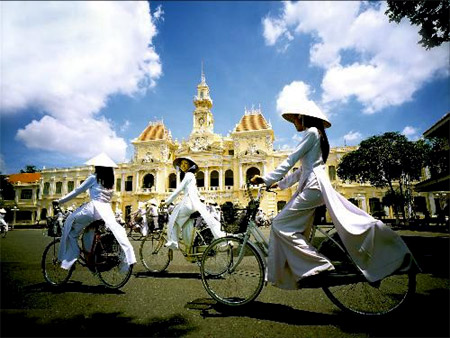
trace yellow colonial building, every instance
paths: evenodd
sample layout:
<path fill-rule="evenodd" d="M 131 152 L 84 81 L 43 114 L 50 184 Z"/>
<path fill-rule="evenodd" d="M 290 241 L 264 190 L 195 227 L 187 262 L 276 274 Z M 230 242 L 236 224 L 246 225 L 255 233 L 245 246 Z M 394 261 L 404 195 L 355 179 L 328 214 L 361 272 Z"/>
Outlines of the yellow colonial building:
<path fill-rule="evenodd" d="M 115 171 L 116 180 L 114 197 L 112 203 L 113 209 L 121 209 L 125 216 L 137 208 L 139 202 L 155 198 L 159 201 L 165 200 L 181 181 L 180 175 L 172 166 L 173 160 L 179 156 L 189 156 L 195 160 L 200 169 L 196 175 L 199 189 L 205 199 L 215 201 L 220 205 L 226 202 L 238 203 L 245 206 L 248 201 L 245 191 L 245 181 L 257 173 L 262 175 L 272 170 L 289 155 L 289 151 L 274 150 L 273 144 L 275 139 L 274 131 L 260 109 L 246 110 L 229 135 L 222 136 L 214 132 L 214 117 L 211 111 L 213 103 L 203 72 L 193 101 L 194 107 L 192 115 L 192 129 L 187 139 L 180 142 L 174 140 L 168 127 L 161 121 L 151 121 L 132 143 L 134 147 L 134 156 L 130 162 L 119 164 Z M 51 202 L 65 195 L 83 182 L 93 169 L 87 166 L 81 167 L 44 169 L 41 174 L 36 205 L 37 218 L 43 220 L 51 210 Z M 371 212 L 378 208 L 385 191 L 381 189 L 376 189 L 368 185 L 350 184 L 340 181 L 336 175 L 336 168 L 341 157 L 346 153 L 355 149 L 355 147 L 340 147 L 331 149 L 327 165 L 330 180 L 337 190 L 364 210 Z M 265 193 L 261 205 L 266 214 L 277 214 L 290 198 L 295 190 L 295 186 L 285 191 L 278 190 L 277 194 Z M 89 199 L 86 192 L 73 200 L 75 207 Z M 392 217 L 392 213 L 387 209 L 386 217 Z"/>

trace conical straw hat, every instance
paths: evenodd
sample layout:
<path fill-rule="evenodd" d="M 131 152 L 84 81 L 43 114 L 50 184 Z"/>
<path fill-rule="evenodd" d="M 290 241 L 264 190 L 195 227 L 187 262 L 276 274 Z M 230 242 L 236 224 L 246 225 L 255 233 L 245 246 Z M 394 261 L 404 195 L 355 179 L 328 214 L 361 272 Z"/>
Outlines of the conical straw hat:
<path fill-rule="evenodd" d="M 99 166 L 104 167 L 111 167 L 115 168 L 119 167 L 117 165 L 106 153 L 103 152 L 98 155 L 92 158 L 86 162 L 84 163 L 87 165 Z"/>
<path fill-rule="evenodd" d="M 193 167 L 191 166 L 196 165 L 197 168 L 196 171 L 198 170 L 198 166 L 192 158 L 188 157 L 178 157 L 173 161 L 173 165 L 175 168 L 179 167 L 182 160 L 188 160 L 186 161 L 190 162 L 190 167 Z"/>
<path fill-rule="evenodd" d="M 325 128 L 327 128 L 331 127 L 331 123 L 325 115 L 320 109 L 316 108 L 316 109 L 301 110 L 289 111 L 282 113 L 282 117 L 288 121 L 292 123 L 293 123 L 295 117 L 297 117 L 300 115 L 304 115 L 309 116 L 320 119 L 322 120 Z"/>

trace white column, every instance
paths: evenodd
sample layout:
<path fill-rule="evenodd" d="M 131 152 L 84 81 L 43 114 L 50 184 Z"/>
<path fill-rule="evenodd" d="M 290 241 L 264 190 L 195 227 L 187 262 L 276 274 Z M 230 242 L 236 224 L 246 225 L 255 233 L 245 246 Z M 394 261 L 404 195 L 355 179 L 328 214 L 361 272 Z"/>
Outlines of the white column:
<path fill-rule="evenodd" d="M 61 193 L 63 197 L 64 196 L 68 193 L 68 185 L 67 187 L 68 182 L 67 177 L 63 177 L 62 185 L 62 189 Z"/>
<path fill-rule="evenodd" d="M 136 181 L 135 184 L 135 192 L 139 192 L 140 188 L 140 175 L 139 171 L 136 172 L 135 181 Z"/>
<path fill-rule="evenodd" d="M 205 168 L 205 190 L 209 190 L 210 183 L 209 180 L 209 168 Z"/>
<path fill-rule="evenodd" d="M 223 167 L 221 168 L 219 168 L 219 190 L 223 190 L 224 183 L 223 180 Z"/>
<path fill-rule="evenodd" d="M 121 173 L 121 184 L 120 191 L 123 192 L 125 191 L 125 173 Z"/>
<path fill-rule="evenodd" d="M 239 181 L 238 183 L 240 188 L 243 184 L 243 171 L 242 164 L 239 164 Z"/>
<path fill-rule="evenodd" d="M 434 197 L 433 193 L 428 193 L 428 200 L 430 208 L 429 213 L 430 211 L 430 217 L 434 215 L 436 215 L 436 206 Z"/>

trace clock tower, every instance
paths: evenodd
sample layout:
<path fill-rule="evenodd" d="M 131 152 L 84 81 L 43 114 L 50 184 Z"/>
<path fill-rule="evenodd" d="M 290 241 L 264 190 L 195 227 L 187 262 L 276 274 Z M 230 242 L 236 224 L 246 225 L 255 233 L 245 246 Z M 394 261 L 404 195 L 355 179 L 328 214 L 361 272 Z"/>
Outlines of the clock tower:
<path fill-rule="evenodd" d="M 202 65 L 201 77 L 201 81 L 197 88 L 197 94 L 194 98 L 193 102 L 195 106 L 195 109 L 193 113 L 193 129 L 191 134 L 196 134 L 213 133 L 214 125 L 214 121 L 213 116 L 210 110 L 213 104 L 213 102 L 210 96 L 209 89 L 208 85 L 206 83 Z"/>

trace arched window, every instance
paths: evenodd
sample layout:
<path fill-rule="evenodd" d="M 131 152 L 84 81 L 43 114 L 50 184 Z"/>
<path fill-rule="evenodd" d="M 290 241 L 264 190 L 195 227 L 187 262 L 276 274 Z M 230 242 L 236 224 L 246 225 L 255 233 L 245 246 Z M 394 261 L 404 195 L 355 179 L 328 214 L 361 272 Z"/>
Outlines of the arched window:
<path fill-rule="evenodd" d="M 49 193 L 50 188 L 50 184 L 49 182 L 45 182 L 44 185 L 43 193 L 44 195 L 48 195 Z"/>
<path fill-rule="evenodd" d="M 143 179 L 143 188 L 152 188 L 155 184 L 155 180 L 153 174 L 146 174 Z"/>
<path fill-rule="evenodd" d="M 171 173 L 169 176 L 169 189 L 175 189 L 177 186 L 176 174 L 175 173 Z"/>
<path fill-rule="evenodd" d="M 233 186 L 234 184 L 234 180 L 233 171 L 231 169 L 227 169 L 225 173 L 225 186 Z"/>
<path fill-rule="evenodd" d="M 47 214 L 47 210 L 48 209 L 45 208 L 41 209 L 40 218 L 40 220 L 46 220 Z"/>
<path fill-rule="evenodd" d="M 55 193 L 57 194 L 61 194 L 62 192 L 62 182 L 56 182 L 56 189 Z"/>
<path fill-rule="evenodd" d="M 349 198 L 348 200 L 352 203 L 358 207 L 359 207 L 358 202 L 355 198 Z"/>
<path fill-rule="evenodd" d="M 203 187 L 205 186 L 204 177 L 204 173 L 201 171 L 199 171 L 196 175 L 197 186 L 199 187 Z"/>
<path fill-rule="evenodd" d="M 252 177 L 256 175 L 260 175 L 260 170 L 258 168 L 254 167 L 250 167 L 246 172 L 246 182 L 252 178 Z"/>
<path fill-rule="evenodd" d="M 330 181 L 335 181 L 336 179 L 336 167 L 334 166 L 329 166 L 328 171 L 329 173 L 329 177 Z"/>
<path fill-rule="evenodd" d="M 74 181 L 68 181 L 68 192 L 70 192 L 74 190 Z"/>
<path fill-rule="evenodd" d="M 217 170 L 213 170 L 210 175 L 210 186 L 213 187 L 218 187 L 219 185 L 219 172 Z"/>
<path fill-rule="evenodd" d="M 279 213 L 283 208 L 286 204 L 286 201 L 278 201 L 277 204 L 277 212 Z"/>
<path fill-rule="evenodd" d="M 132 191 L 133 185 L 133 176 L 127 176 L 125 183 L 125 191 Z"/>

